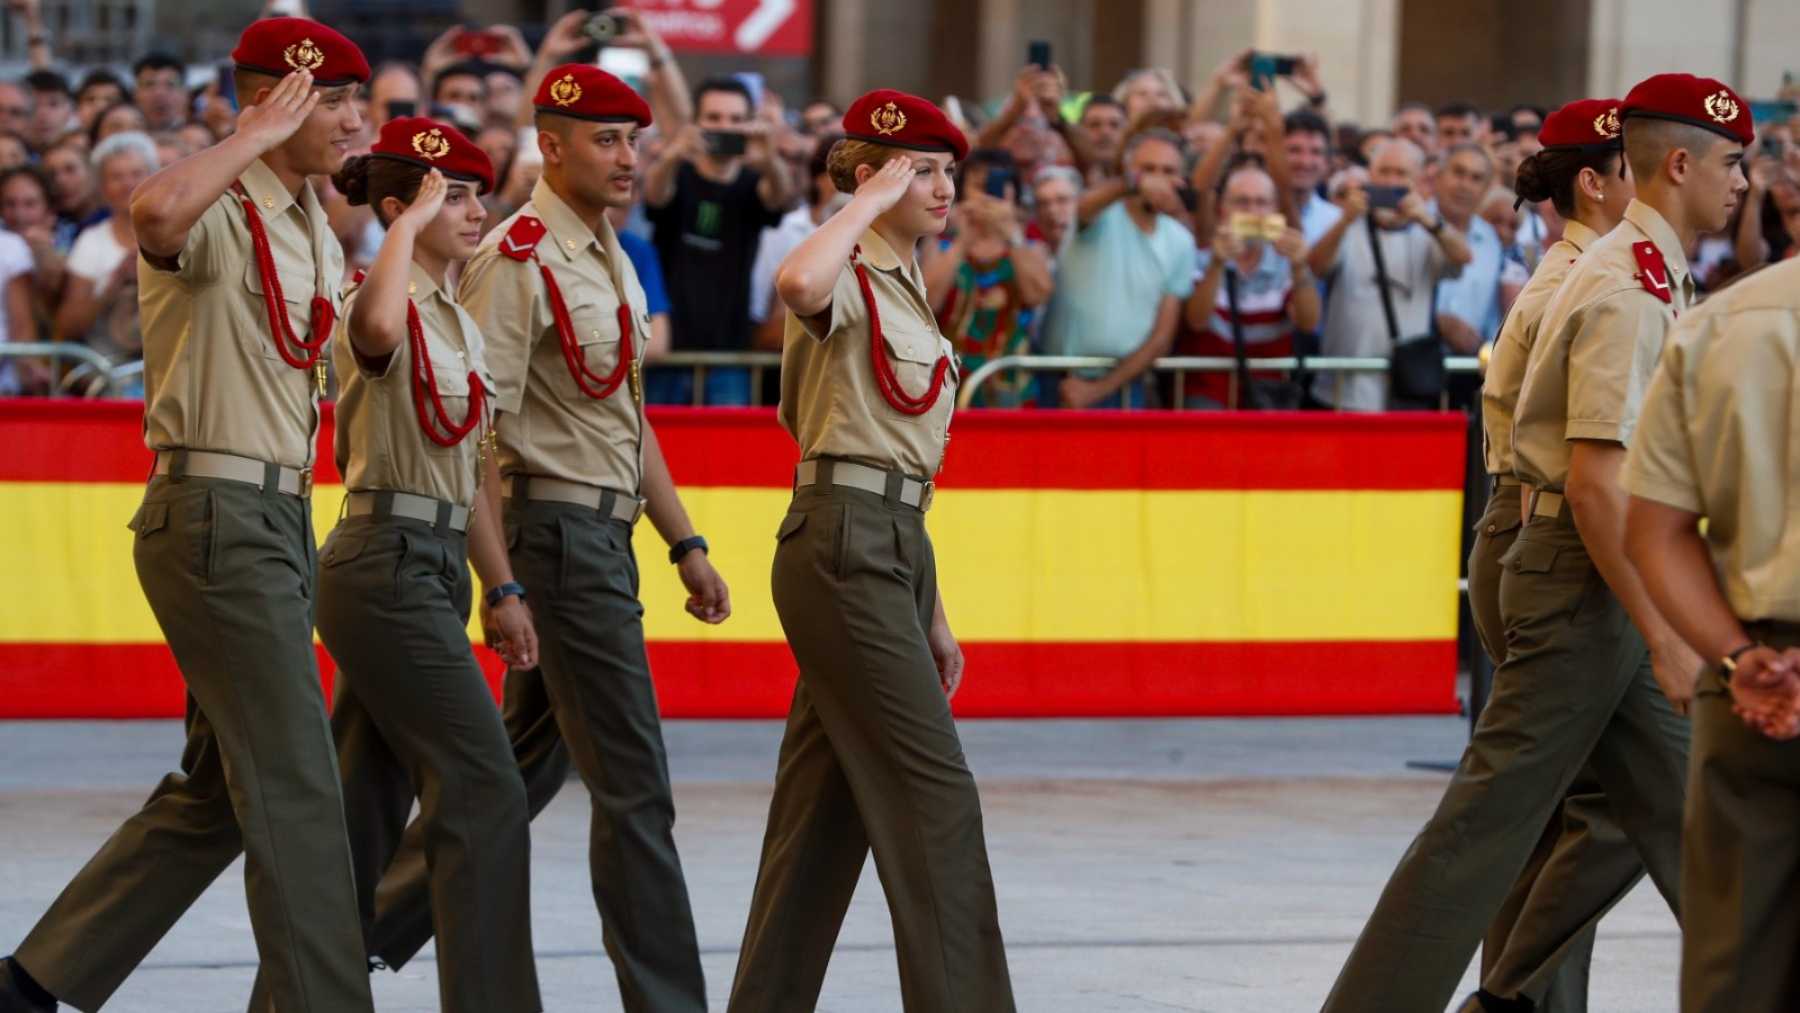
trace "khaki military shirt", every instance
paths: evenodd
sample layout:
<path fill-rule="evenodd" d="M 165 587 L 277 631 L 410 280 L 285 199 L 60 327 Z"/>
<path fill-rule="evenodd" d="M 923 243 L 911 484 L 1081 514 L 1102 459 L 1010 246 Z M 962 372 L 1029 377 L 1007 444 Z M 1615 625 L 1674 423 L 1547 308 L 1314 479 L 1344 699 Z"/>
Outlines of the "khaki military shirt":
<path fill-rule="evenodd" d="M 383 363 L 372 364 L 355 351 L 346 324 L 360 290 L 353 288 L 346 297 L 334 344 L 335 366 L 342 385 L 336 409 L 335 457 L 349 491 L 402 491 L 468 506 L 474 502 L 480 464 L 480 442 L 487 429 L 485 419 L 454 446 L 442 447 L 428 437 L 420 425 L 412 391 L 415 362 L 411 340 L 404 340 Z M 491 396 L 494 385 L 484 360 L 482 336 L 471 317 L 414 262 L 408 291 L 418 313 L 438 394 L 448 421 L 459 426 L 469 414 L 471 370 Z M 447 435 L 430 400 L 426 403 L 427 414 L 439 435 Z"/>
<path fill-rule="evenodd" d="M 1516 475 L 1535 487 L 1560 491 L 1566 484 L 1571 453 L 1568 441 L 1576 439 L 1608 440 L 1629 446 L 1643 398 L 1673 319 L 1693 300 L 1693 283 L 1687 259 L 1676 234 L 1660 214 L 1648 205 L 1634 199 L 1620 224 L 1580 257 L 1549 304 L 1537 340 L 1531 350 L 1515 416 L 1513 434 Z M 1672 301 L 1666 303 L 1646 289 L 1632 245 L 1646 240 L 1654 243 L 1663 258 Z"/>
<path fill-rule="evenodd" d="M 1511 477 L 1514 469 L 1512 441 L 1513 418 L 1531 348 L 1535 344 L 1549 302 L 1568 275 L 1577 258 L 1598 240 L 1598 234 L 1578 221 L 1567 220 L 1560 240 L 1545 251 L 1529 281 L 1517 296 L 1494 342 L 1482 388 L 1482 417 L 1487 474 Z"/>
<path fill-rule="evenodd" d="M 1644 403 L 1639 431 L 1628 456 L 1624 482 L 1631 494 L 1707 517 L 1705 535 L 1721 585 L 1734 612 L 1742 619 L 1800 622 L 1800 527 L 1794 490 L 1800 489 L 1800 403 L 1794 399 L 1795 368 L 1800 359 L 1800 260 L 1788 260 L 1759 271 L 1715 295 L 1676 325 Z"/>
<path fill-rule="evenodd" d="M 609 397 L 597 401 L 579 389 L 566 361 L 539 264 L 549 267 L 562 293 L 582 355 L 591 374 L 609 375 L 618 362 L 622 338 L 617 315 L 621 285 L 633 316 L 633 355 L 640 368 L 650 331 L 646 297 L 609 223 L 603 220 L 596 235 L 545 182 L 540 180 L 526 206 L 490 232 L 463 272 L 458 298 L 479 325 L 495 385 L 500 469 L 503 474 L 523 473 L 591 484 L 636 494 L 641 480 L 643 415 L 639 383 L 627 380 Z M 536 246 L 534 260 L 517 261 L 500 252 L 515 221 L 524 215 L 540 219 L 548 230 Z"/>
<path fill-rule="evenodd" d="M 782 358 L 779 420 L 798 442 L 803 460 L 826 455 L 923 478 L 934 476 L 942 464 L 958 379 L 954 348 L 940 332 L 926 296 L 921 270 L 909 251 L 905 261 L 871 228 L 860 239 L 861 254 L 880 320 L 886 353 L 904 392 L 915 397 L 927 392 L 936 363 L 947 356 L 951 363 L 939 398 L 928 412 L 913 417 L 893 409 L 877 386 L 868 313 L 856 274 L 848 260 L 838 273 L 828 310 L 810 320 L 788 313 Z"/>
<path fill-rule="evenodd" d="M 287 365 L 275 345 L 246 214 L 238 197 L 229 191 L 212 204 L 190 230 L 174 271 L 159 269 L 140 255 L 138 262 L 140 322 L 145 356 L 145 442 L 153 451 L 183 448 L 229 453 L 293 468 L 310 467 L 314 457 L 318 419 L 315 372 Z M 265 227 L 293 332 L 304 340 L 311 332 L 311 302 L 315 294 L 339 304 L 344 255 L 310 183 L 303 184 L 296 198 L 260 159 L 238 178 L 256 204 Z"/>

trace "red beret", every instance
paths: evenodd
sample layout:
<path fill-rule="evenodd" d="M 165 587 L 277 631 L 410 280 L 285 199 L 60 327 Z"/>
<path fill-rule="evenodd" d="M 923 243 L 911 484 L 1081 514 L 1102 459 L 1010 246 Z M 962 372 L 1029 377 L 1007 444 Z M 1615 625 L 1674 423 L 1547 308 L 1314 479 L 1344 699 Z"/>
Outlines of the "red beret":
<path fill-rule="evenodd" d="M 643 98 L 621 79 L 592 65 L 565 64 L 550 71 L 543 79 L 534 98 L 534 107 L 543 112 L 597 122 L 634 122 L 645 128 L 652 123 L 651 110 Z"/>
<path fill-rule="evenodd" d="M 969 140 L 938 106 L 922 98 L 893 89 L 880 89 L 863 95 L 850 105 L 842 121 L 844 133 L 849 138 L 890 146 L 925 151 L 949 151 L 959 161 L 968 157 Z"/>
<path fill-rule="evenodd" d="M 393 119 L 384 124 L 370 154 L 375 157 L 391 159 L 438 170 L 447 178 L 479 183 L 481 194 L 491 191 L 495 186 L 494 170 L 489 156 L 455 127 L 424 117 L 410 116 Z"/>
<path fill-rule="evenodd" d="M 1728 86 L 1718 80 L 1686 74 L 1660 74 L 1640 82 L 1631 89 L 1621 106 L 1621 119 L 1640 117 L 1670 120 L 1700 127 L 1745 145 L 1754 141 L 1754 128 L 1749 105 Z"/>
<path fill-rule="evenodd" d="M 315 86 L 332 87 L 369 81 L 370 66 L 359 47 L 337 31 L 319 22 L 299 17 L 275 17 L 258 20 L 245 29 L 231 55 L 236 67 L 281 78 L 298 70 L 310 71 Z"/>
<path fill-rule="evenodd" d="M 1619 99 L 1584 99 L 1571 102 L 1550 113 L 1545 119 L 1538 133 L 1538 139 L 1544 148 L 1618 148 L 1622 147 Z"/>

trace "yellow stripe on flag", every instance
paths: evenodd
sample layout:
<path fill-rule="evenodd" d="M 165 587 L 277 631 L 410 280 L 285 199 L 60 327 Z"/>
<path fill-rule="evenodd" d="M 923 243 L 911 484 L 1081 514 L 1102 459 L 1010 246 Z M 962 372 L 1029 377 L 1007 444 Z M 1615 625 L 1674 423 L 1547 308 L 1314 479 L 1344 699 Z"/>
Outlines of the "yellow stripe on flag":
<path fill-rule="evenodd" d="M 929 515 L 945 600 L 960 637 L 974 641 L 1102 642 L 1428 640 L 1455 636 L 1460 497 L 1455 491 L 1084 491 L 1023 489 L 943 492 Z M 0 540 L 0 571 L 29 578 L 32 588 L 0 612 L 0 642 L 153 642 L 162 640 L 133 572 L 128 521 L 143 493 L 138 483 L 0 483 L 0 516 L 13 536 Z M 651 639 L 762 641 L 782 639 L 767 587 L 776 529 L 790 495 L 782 489 L 687 487 L 682 498 L 732 590 L 734 617 L 716 629 L 690 619 L 680 607 L 686 596 L 651 524 L 641 524 L 637 538 L 647 634 Z M 331 485 L 314 491 L 319 539 L 336 523 L 343 488 Z"/>

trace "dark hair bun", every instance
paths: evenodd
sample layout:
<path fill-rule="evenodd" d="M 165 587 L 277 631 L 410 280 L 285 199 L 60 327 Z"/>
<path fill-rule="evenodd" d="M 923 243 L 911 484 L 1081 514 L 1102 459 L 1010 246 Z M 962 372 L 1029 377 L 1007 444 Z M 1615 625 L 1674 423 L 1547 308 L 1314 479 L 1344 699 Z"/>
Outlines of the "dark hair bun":
<path fill-rule="evenodd" d="M 1534 203 L 1553 199 L 1557 188 L 1547 165 L 1546 152 L 1541 150 L 1521 162 L 1516 173 L 1515 192 L 1523 200 Z"/>
<path fill-rule="evenodd" d="M 332 176 L 332 184 L 346 199 L 351 206 L 361 206 L 369 204 L 369 174 L 371 157 L 367 154 L 354 156 L 346 160 L 342 168 Z"/>

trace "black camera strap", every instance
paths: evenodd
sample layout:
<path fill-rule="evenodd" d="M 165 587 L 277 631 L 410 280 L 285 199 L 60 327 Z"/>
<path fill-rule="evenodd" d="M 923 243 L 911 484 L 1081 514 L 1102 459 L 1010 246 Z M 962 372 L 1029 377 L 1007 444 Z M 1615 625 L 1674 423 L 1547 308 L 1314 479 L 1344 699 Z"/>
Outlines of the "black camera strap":
<path fill-rule="evenodd" d="M 1386 266 L 1382 245 L 1379 240 L 1378 229 L 1372 210 L 1366 218 L 1367 231 L 1375 267 L 1378 289 L 1391 344 L 1397 344 L 1402 340 L 1392 299 L 1390 279 Z"/>

